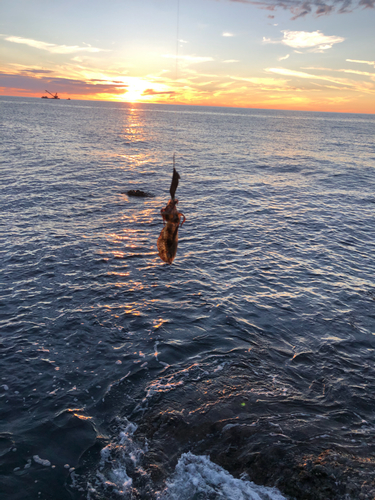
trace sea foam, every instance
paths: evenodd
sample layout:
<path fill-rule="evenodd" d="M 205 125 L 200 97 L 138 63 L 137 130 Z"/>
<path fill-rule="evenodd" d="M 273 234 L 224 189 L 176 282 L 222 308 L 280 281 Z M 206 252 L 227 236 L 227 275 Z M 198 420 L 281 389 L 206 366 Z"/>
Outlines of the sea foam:
<path fill-rule="evenodd" d="M 224 469 L 209 460 L 209 456 L 197 456 L 189 452 L 181 455 L 172 477 L 168 480 L 165 489 L 157 497 L 158 500 L 191 500 L 196 499 L 217 500 L 221 499 L 232 500 L 285 500 L 285 498 L 277 489 L 267 487 L 259 486 L 250 481 L 241 479 L 236 479 Z"/>

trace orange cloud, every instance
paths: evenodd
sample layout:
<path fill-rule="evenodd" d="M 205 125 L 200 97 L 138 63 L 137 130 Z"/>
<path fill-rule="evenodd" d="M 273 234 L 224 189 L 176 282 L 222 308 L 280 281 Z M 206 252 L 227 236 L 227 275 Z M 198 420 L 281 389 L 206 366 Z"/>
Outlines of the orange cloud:
<path fill-rule="evenodd" d="M 42 70 L 32 70 L 32 69 L 17 73 L 10 73 L 0 72 L 0 86 L 4 95 L 20 95 L 41 96 L 45 89 L 52 89 L 53 91 L 68 97 L 69 96 L 94 98 L 99 95 L 120 95 L 126 93 L 128 86 L 122 83 L 108 82 L 101 80 L 82 80 L 48 76 L 53 72 Z"/>

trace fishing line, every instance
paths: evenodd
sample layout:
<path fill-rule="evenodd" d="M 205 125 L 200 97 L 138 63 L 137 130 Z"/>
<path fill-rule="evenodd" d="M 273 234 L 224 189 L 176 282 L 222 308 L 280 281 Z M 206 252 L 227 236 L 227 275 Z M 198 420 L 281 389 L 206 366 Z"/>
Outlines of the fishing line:
<path fill-rule="evenodd" d="M 179 51 L 179 28 L 180 6 L 180 0 L 177 0 L 177 8 L 176 31 L 176 44 L 175 67 L 175 87 L 176 87 L 178 79 L 178 73 Z M 174 123 L 174 136 L 173 140 L 174 144 L 173 161 L 173 169 L 175 169 L 176 144 L 177 142 L 177 124 L 178 114 L 176 110 L 175 112 Z M 177 94 L 176 90 L 175 93 Z"/>
<path fill-rule="evenodd" d="M 166 263 L 171 264 L 176 257 L 178 242 L 178 229 L 185 221 L 185 215 L 177 211 L 177 205 L 178 201 L 175 197 L 175 193 L 178 186 L 180 177 L 175 168 L 176 145 L 177 135 L 177 111 L 175 111 L 174 117 L 174 136 L 173 140 L 174 144 L 173 163 L 173 169 L 172 180 L 170 188 L 170 199 L 166 207 L 161 209 L 161 214 L 164 222 L 164 226 L 160 233 L 157 243 L 159 257 Z M 177 0 L 177 22 L 176 45 L 175 86 L 177 87 L 178 70 L 179 48 L 179 0 Z"/>

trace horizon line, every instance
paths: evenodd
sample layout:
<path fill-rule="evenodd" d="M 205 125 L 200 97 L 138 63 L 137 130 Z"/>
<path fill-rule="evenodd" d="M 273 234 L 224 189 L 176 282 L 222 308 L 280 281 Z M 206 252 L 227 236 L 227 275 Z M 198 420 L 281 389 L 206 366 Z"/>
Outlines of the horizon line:
<path fill-rule="evenodd" d="M 368 113 L 351 111 L 328 111 L 305 109 L 274 108 L 264 108 L 252 107 L 234 106 L 199 104 L 173 103 L 159 102 L 155 101 L 151 102 L 143 101 L 121 101 L 113 99 L 82 99 L 64 97 L 59 99 L 48 98 L 48 100 L 56 101 L 85 102 L 97 102 L 123 104 L 131 106 L 138 105 L 153 105 L 176 106 L 211 108 L 236 109 L 270 111 L 284 111 L 295 112 L 318 113 L 344 114 L 367 115 L 375 115 L 375 113 L 369 112 Z M 30 96 L 0 94 L 0 98 L 5 97 L 17 98 L 24 99 L 24 98 L 31 99 L 42 99 L 42 97 Z"/>

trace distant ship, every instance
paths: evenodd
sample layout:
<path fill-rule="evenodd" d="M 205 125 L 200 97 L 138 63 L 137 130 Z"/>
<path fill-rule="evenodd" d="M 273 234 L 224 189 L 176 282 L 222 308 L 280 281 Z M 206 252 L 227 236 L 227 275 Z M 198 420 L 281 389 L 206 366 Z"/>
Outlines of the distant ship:
<path fill-rule="evenodd" d="M 46 90 L 44 91 L 46 92 L 52 96 L 53 97 L 43 96 L 42 97 L 42 98 L 47 99 L 60 99 L 57 94 L 58 93 L 53 94 Z"/>

